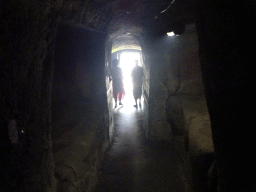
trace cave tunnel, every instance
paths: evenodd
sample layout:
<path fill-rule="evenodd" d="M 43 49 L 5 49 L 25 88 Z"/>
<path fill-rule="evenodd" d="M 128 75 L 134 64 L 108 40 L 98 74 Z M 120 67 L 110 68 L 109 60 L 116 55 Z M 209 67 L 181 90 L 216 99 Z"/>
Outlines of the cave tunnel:
<path fill-rule="evenodd" d="M 232 191 L 247 192 L 256 191 L 256 158 L 254 154 L 255 138 L 253 104 L 255 100 L 255 86 L 253 82 L 254 46 L 256 42 L 254 23 L 256 19 L 256 3 L 252 0 L 246 0 L 242 2 L 190 0 L 112 0 L 80 0 L 50 1 L 11 0 L 0 2 L 1 34 L 0 50 L 1 94 L 0 98 L 1 148 L 0 168 L 1 172 L 0 191 L 27 192 L 128 192 L 161 191 L 228 192 Z M 132 87 L 129 77 L 134 60 L 138 59 L 143 71 L 142 99 L 143 103 L 141 108 L 135 108 L 131 90 L 127 92 L 123 105 L 114 108 L 112 79 L 111 72 L 113 59 L 118 59 L 123 71 L 127 76 L 125 83 Z"/>

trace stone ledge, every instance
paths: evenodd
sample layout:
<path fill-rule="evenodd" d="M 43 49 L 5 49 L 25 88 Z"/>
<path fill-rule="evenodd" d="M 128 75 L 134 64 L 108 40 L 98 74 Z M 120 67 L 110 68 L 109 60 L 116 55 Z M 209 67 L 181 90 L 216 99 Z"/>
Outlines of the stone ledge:
<path fill-rule="evenodd" d="M 214 149 L 213 145 L 211 129 L 211 124 L 208 111 L 206 104 L 206 102 L 204 98 L 200 98 L 197 100 L 188 101 L 183 102 L 183 109 L 185 125 L 187 131 L 188 137 L 188 147 L 190 155 L 194 155 L 193 156 L 202 154 L 207 153 L 214 153 Z"/>
<path fill-rule="evenodd" d="M 210 120 L 208 115 L 203 115 L 205 116 L 200 116 L 196 118 L 192 119 L 190 124 L 188 133 L 189 145 L 189 153 L 195 156 L 202 154 L 209 153 L 214 153 L 214 149 L 213 145 L 211 129 Z"/>
<path fill-rule="evenodd" d="M 105 140 L 104 131 L 105 126 L 104 124 L 102 110 L 98 109 L 92 109 L 93 104 L 89 104 L 85 105 L 75 105 L 69 108 L 68 112 L 60 119 L 56 122 L 53 123 L 53 129 L 56 129 L 55 133 L 59 133 L 53 140 L 53 152 L 55 167 L 55 175 L 57 179 L 58 187 L 58 191 L 62 192 L 63 190 L 68 192 L 85 191 L 83 190 L 90 191 L 94 188 L 97 181 L 97 173 L 101 157 L 108 145 L 108 141 Z"/>

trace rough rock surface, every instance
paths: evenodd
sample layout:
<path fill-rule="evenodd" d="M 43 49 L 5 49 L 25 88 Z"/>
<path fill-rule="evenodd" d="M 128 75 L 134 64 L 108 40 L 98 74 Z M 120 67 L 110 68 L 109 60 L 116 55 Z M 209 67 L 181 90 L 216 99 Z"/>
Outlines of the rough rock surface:
<path fill-rule="evenodd" d="M 169 98 L 168 103 L 168 110 L 167 114 L 170 122 L 172 125 L 174 135 L 175 134 L 174 138 L 177 142 L 176 141 L 177 145 L 185 147 L 189 154 L 192 171 L 193 185 L 193 191 L 207 191 L 207 175 L 212 163 L 214 160 L 214 150 L 211 129 L 211 124 L 208 112 L 204 95 L 196 95 L 192 96 L 184 95 L 180 95 L 178 96 L 174 96 Z"/>
<path fill-rule="evenodd" d="M 106 125 L 104 123 L 102 111 L 94 104 L 90 103 L 79 103 L 77 107 L 71 106 L 74 108 L 67 108 L 69 112 L 53 124 L 54 131 L 53 132 L 53 151 L 55 167 L 55 173 L 58 183 L 58 191 L 84 191 L 82 190 L 92 191 L 97 180 L 96 176 L 99 168 L 99 162 L 102 158 L 108 144 L 105 140 L 104 129 Z"/>

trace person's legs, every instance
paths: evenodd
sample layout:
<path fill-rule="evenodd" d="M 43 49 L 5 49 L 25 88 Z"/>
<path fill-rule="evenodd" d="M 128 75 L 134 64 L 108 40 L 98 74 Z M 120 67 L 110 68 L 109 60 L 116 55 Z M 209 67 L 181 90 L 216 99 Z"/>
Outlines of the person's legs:
<path fill-rule="evenodd" d="M 135 106 L 137 109 L 137 91 L 135 87 L 134 87 L 133 92 L 133 94 L 135 102 L 134 108 Z"/>
<path fill-rule="evenodd" d="M 114 92 L 113 94 L 115 102 L 115 109 L 117 106 L 117 93 Z"/>
<path fill-rule="evenodd" d="M 135 99 L 135 103 L 134 107 L 138 108 L 137 107 L 137 100 L 138 99 L 134 98 Z"/>
<path fill-rule="evenodd" d="M 117 106 L 117 99 L 118 89 L 118 85 L 116 81 L 113 81 L 113 97 L 115 101 L 115 109 Z"/>
<path fill-rule="evenodd" d="M 115 99 L 115 109 L 117 106 L 117 98 L 113 98 Z"/>
<path fill-rule="evenodd" d="M 124 89 L 123 84 L 121 81 L 118 87 L 118 95 L 119 105 L 123 105 L 121 101 L 122 101 L 122 99 L 124 96 Z"/>
<path fill-rule="evenodd" d="M 134 107 L 138 108 L 137 107 L 138 93 L 138 91 L 137 87 L 134 87 L 133 90 L 133 94 L 135 102 L 135 103 Z"/>
<path fill-rule="evenodd" d="M 119 101 L 119 105 L 123 105 L 121 101 L 122 99 L 122 94 L 119 93 L 119 98 L 120 96 Z"/>
<path fill-rule="evenodd" d="M 142 87 L 138 87 L 138 90 L 137 97 L 139 100 L 139 106 L 141 109 L 141 101 L 142 91 Z"/>
<path fill-rule="evenodd" d="M 121 88 L 118 92 L 118 95 L 119 105 L 123 105 L 122 102 L 121 103 L 124 93 L 122 89 Z"/>

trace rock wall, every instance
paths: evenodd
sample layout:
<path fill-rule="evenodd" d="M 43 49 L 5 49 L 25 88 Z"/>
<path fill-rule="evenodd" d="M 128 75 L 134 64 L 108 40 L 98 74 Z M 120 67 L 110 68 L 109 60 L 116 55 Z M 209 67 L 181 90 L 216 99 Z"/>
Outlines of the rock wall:
<path fill-rule="evenodd" d="M 255 55 L 255 50 L 251 48 L 256 43 L 255 33 L 255 29 L 251 23 L 255 23 L 256 15 L 255 16 L 256 5 L 255 1 L 231 2 L 227 1 L 219 2 L 207 2 L 199 0 L 195 1 L 196 8 L 195 15 L 198 35 L 200 62 L 202 67 L 203 77 L 208 108 L 211 120 L 212 131 L 214 147 L 216 155 L 216 163 L 218 179 L 218 183 L 215 187 L 219 192 L 234 191 L 256 191 L 255 179 L 255 175 L 248 174 L 248 171 L 255 172 L 256 168 L 255 159 L 255 155 L 250 151 L 254 151 L 255 141 L 255 130 L 251 126 L 255 125 L 254 114 L 247 111 L 251 111 L 252 101 L 255 101 L 255 79 L 254 75 Z M 234 31 L 233 28 L 240 29 Z"/>
<path fill-rule="evenodd" d="M 111 41 L 107 41 L 106 44 L 106 48 L 105 52 L 106 52 L 105 58 L 106 56 L 105 63 L 105 72 L 106 80 L 105 78 L 106 83 L 107 95 L 107 100 L 109 116 L 109 134 L 108 132 L 109 138 L 109 142 L 111 145 L 114 134 L 114 122 L 113 105 L 113 90 L 111 78 L 110 72 L 111 66 L 111 58 L 112 43 Z"/>
<path fill-rule="evenodd" d="M 98 170 L 100 165 L 99 163 L 108 145 L 108 130 L 109 120 L 108 115 L 104 66 L 105 64 L 105 48 L 106 34 L 85 28 L 72 25 L 59 24 L 56 37 L 55 68 L 53 82 L 52 114 L 53 122 L 52 128 L 53 148 L 53 152 L 55 167 L 55 173 L 57 180 L 57 191 L 61 192 L 86 191 L 92 191 L 97 181 Z"/>
<path fill-rule="evenodd" d="M 172 132 L 174 132 L 176 128 L 170 126 L 166 119 L 166 102 L 168 97 L 174 95 L 203 95 L 204 91 L 198 54 L 197 36 L 194 25 L 188 25 L 186 28 L 186 32 L 180 36 L 169 37 L 166 35 L 152 40 L 149 39 L 145 45 L 142 45 L 143 55 L 145 61 L 146 71 L 146 75 L 147 81 L 144 83 L 151 86 L 145 86 L 145 91 L 148 95 L 149 113 L 149 117 L 150 125 L 148 129 L 150 137 L 161 139 L 169 139 L 173 136 Z"/>
<path fill-rule="evenodd" d="M 145 58 L 145 62 L 149 67 L 151 72 L 146 75 L 150 76 L 150 86 L 148 90 L 149 94 L 149 99 L 146 105 L 148 109 L 145 111 L 148 121 L 148 127 L 145 127 L 146 133 L 149 139 L 164 140 L 172 140 L 179 151 L 184 151 L 186 149 L 191 161 L 191 164 L 194 190 L 206 190 L 207 186 L 207 173 L 214 159 L 214 152 L 211 131 L 210 120 L 205 99 L 204 90 L 198 52 L 198 48 L 197 35 L 195 25 L 191 24 L 186 26 L 184 34 L 177 36 L 163 36 L 149 41 L 142 49 Z"/>
<path fill-rule="evenodd" d="M 1 158 L 1 191 L 55 191 L 54 168 L 52 154 L 51 127 L 51 84 L 53 72 L 54 39 L 59 8 L 57 5 L 40 3 L 37 1 L 1 1 L 0 6 L 0 16 L 1 20 L 0 41 L 0 112 L 1 134 L 1 150 L 4 154 Z"/>
<path fill-rule="evenodd" d="M 167 114 L 168 120 L 174 129 L 173 134 L 174 134 L 173 141 L 175 142 L 176 146 L 179 151 L 186 149 L 188 155 L 190 160 L 192 179 L 193 184 L 192 187 L 193 191 L 207 191 L 208 177 L 208 172 L 215 158 L 213 142 L 212 140 L 211 123 L 208 112 L 205 96 L 203 95 L 189 95 L 185 94 L 183 95 L 174 95 L 169 97 L 167 103 L 167 107 L 168 109 Z"/>

